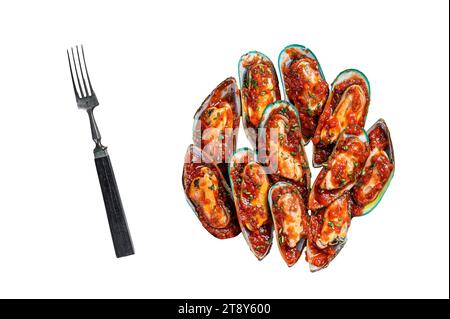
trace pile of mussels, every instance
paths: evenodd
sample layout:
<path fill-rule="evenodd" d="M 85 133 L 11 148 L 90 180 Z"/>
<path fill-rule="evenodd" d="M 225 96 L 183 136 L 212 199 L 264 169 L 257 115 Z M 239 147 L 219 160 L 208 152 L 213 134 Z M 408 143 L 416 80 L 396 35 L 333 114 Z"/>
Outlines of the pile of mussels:
<path fill-rule="evenodd" d="M 278 63 L 285 100 L 281 100 L 278 78 L 273 63 L 263 53 L 251 51 L 239 59 L 239 88 L 234 78 L 228 78 L 218 85 L 204 101 L 194 116 L 193 139 L 194 144 L 189 146 L 185 157 L 182 181 L 187 200 L 205 229 L 217 238 L 224 239 L 235 237 L 241 232 L 254 255 L 260 260 L 269 253 L 275 233 L 280 253 L 288 266 L 294 266 L 306 246 L 306 258 L 312 271 L 323 269 L 329 264 L 344 246 L 352 218 L 368 214 L 380 201 L 394 174 L 395 164 L 393 147 L 388 128 L 384 120 L 380 119 L 366 132 L 364 128 L 370 102 L 370 83 L 363 73 L 354 69 L 343 70 L 329 87 L 316 56 L 302 45 L 290 45 L 280 52 Z M 304 146 L 310 140 L 313 144 L 312 166 L 322 168 L 311 188 L 311 174 Z M 246 148 L 236 149 L 237 138 L 241 115 L 245 132 L 255 151 Z"/>

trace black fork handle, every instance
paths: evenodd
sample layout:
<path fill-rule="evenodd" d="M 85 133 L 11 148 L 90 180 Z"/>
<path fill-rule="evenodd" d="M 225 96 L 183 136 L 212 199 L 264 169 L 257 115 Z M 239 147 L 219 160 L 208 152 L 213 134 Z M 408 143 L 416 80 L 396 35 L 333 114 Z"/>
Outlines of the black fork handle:
<path fill-rule="evenodd" d="M 107 215 L 112 238 L 117 259 L 118 258 L 134 254 L 134 249 L 121 199 L 109 155 L 106 155 L 101 157 L 95 158 L 95 162 L 104 201 Z"/>

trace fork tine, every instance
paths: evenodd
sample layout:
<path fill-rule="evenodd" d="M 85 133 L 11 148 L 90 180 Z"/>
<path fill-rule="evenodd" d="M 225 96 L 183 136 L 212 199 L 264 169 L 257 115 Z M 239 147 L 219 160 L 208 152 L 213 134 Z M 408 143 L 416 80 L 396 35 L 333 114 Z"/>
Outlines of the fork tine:
<path fill-rule="evenodd" d="M 89 86 L 91 94 L 91 95 L 95 95 L 95 94 L 92 87 L 90 79 L 88 72 L 87 65 L 86 67 L 86 62 L 85 58 L 83 45 L 81 45 L 82 57 L 83 57 L 84 65 L 86 73 L 87 79 Z"/>
<path fill-rule="evenodd" d="M 67 53 L 69 65 L 70 69 L 71 77 L 73 85 L 74 91 L 76 98 L 77 102 L 80 98 L 80 97 L 77 90 L 76 86 L 72 69 L 72 65 L 71 64 L 69 50 L 67 50 Z"/>
<path fill-rule="evenodd" d="M 83 98 L 84 98 L 83 92 L 81 84 L 78 73 L 76 65 L 75 57 L 74 55 L 73 48 L 71 48 L 72 54 L 73 65 L 75 70 L 76 75 L 79 89 L 80 92 L 79 93 L 82 99 Z"/>
<path fill-rule="evenodd" d="M 79 65 L 82 79 L 83 85 L 84 85 L 85 95 L 88 96 L 90 95 L 88 91 L 84 75 L 83 70 L 79 53 L 78 45 L 77 44 L 76 48 L 78 60 Z"/>

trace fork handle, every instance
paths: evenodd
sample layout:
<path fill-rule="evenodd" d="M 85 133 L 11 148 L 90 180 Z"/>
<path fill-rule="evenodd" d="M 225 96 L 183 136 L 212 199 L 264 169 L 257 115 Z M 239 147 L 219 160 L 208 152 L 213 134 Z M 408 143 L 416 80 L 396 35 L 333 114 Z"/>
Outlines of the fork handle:
<path fill-rule="evenodd" d="M 104 201 L 107 215 L 112 238 L 117 259 L 118 258 L 134 254 L 134 249 L 121 199 L 109 155 L 105 154 L 103 156 L 94 158 Z"/>

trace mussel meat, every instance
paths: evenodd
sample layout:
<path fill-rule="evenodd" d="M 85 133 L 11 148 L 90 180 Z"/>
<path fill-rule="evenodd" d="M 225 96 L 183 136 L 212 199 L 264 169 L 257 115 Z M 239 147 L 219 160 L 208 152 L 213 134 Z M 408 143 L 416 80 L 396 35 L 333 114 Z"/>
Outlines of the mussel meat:
<path fill-rule="evenodd" d="M 351 126 L 343 130 L 338 139 L 335 147 L 327 162 L 323 163 L 323 167 L 316 179 L 313 186 L 309 197 L 308 206 L 312 211 L 316 211 L 321 208 L 328 206 L 345 192 L 349 190 L 354 186 L 358 179 L 369 155 L 369 147 L 367 134 L 364 129 L 358 126 Z"/>
<path fill-rule="evenodd" d="M 381 200 L 389 185 L 395 170 L 395 160 L 393 146 L 388 127 L 383 119 L 379 119 L 368 131 L 369 142 L 370 146 L 370 154 L 365 164 L 361 177 L 352 190 L 352 197 L 355 204 L 351 214 L 357 216 L 365 215 L 374 209 Z"/>
<path fill-rule="evenodd" d="M 289 45 L 281 51 L 278 61 L 281 78 L 286 97 L 297 109 L 299 113 L 302 131 L 302 137 L 307 144 L 314 134 L 321 114 L 328 98 L 329 88 L 319 63 L 313 52 L 301 45 Z"/>
<path fill-rule="evenodd" d="M 331 85 L 331 91 L 324 109 L 320 117 L 314 136 L 312 140 L 314 145 L 313 150 L 313 167 L 320 167 L 322 163 L 326 162 L 333 149 L 340 134 L 347 126 L 357 125 L 364 128 L 370 102 L 370 85 L 365 75 L 358 70 L 350 69 L 340 73 Z"/>
<path fill-rule="evenodd" d="M 273 226 L 269 210 L 268 201 L 268 192 L 270 187 L 270 183 L 262 165 L 257 162 L 256 154 L 247 148 L 243 148 L 236 151 L 229 164 L 229 172 L 231 183 L 233 197 L 240 226 L 245 239 L 254 255 L 260 260 L 266 256 L 272 246 Z"/>
<path fill-rule="evenodd" d="M 309 193 L 310 187 L 311 174 L 302 138 L 301 127 L 297 110 L 292 104 L 286 101 L 276 101 L 267 107 L 262 116 L 259 128 L 258 148 L 259 153 L 268 165 L 268 171 L 270 179 L 274 182 L 284 181 L 292 183 L 298 187 L 306 205 Z"/>
<path fill-rule="evenodd" d="M 278 182 L 270 188 L 268 196 L 270 209 L 274 224 L 275 232 L 277 239 L 279 250 L 283 258 L 289 267 L 293 266 L 299 259 L 306 244 L 308 227 L 309 216 L 298 188 L 292 184 L 284 182 Z"/>
<path fill-rule="evenodd" d="M 245 132 L 251 143 L 255 146 L 256 142 L 257 134 L 256 130 L 259 124 L 263 113 L 267 106 L 281 98 L 279 88 L 277 75 L 273 64 L 269 58 L 260 52 L 252 51 L 244 55 L 240 58 L 238 67 L 241 90 L 243 124 Z"/>
<path fill-rule="evenodd" d="M 199 147 L 211 158 L 217 163 L 223 174 L 227 179 L 227 165 L 236 148 L 237 138 L 237 130 L 239 126 L 241 109 L 240 93 L 235 78 L 229 77 L 219 84 L 204 101 L 194 115 L 194 121 L 193 138 L 195 146 Z"/>
<path fill-rule="evenodd" d="M 335 258 L 346 242 L 347 234 L 351 222 L 350 207 L 350 193 L 346 193 L 333 202 L 327 207 L 316 212 L 311 215 L 308 234 L 308 240 L 306 252 L 306 258 L 310 266 L 310 271 L 316 271 L 327 267 L 331 261 Z"/>
<path fill-rule="evenodd" d="M 234 237 L 240 233 L 240 230 L 232 197 L 231 191 L 220 170 L 210 157 L 198 147 L 191 145 L 187 148 L 183 169 L 182 182 L 187 201 L 200 221 L 204 228 L 214 236 L 220 239 L 224 239 Z"/>

